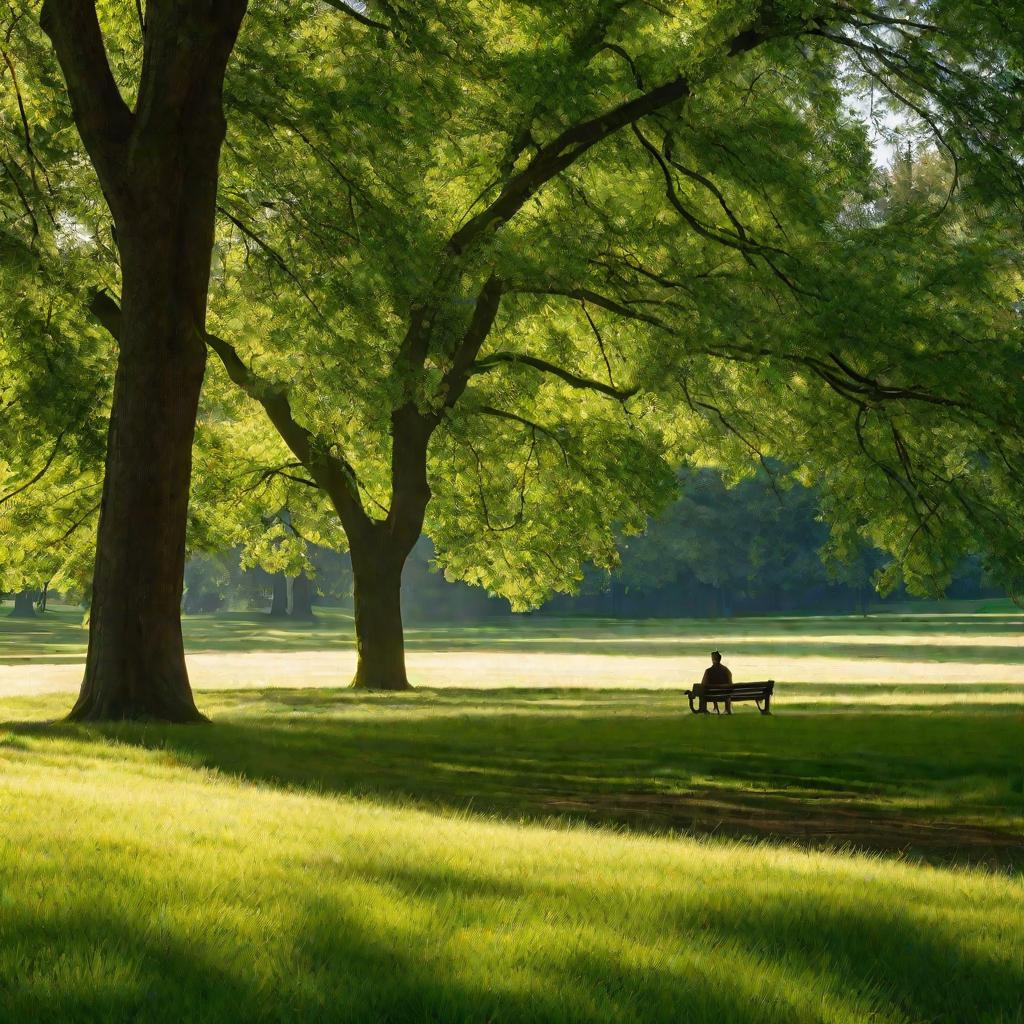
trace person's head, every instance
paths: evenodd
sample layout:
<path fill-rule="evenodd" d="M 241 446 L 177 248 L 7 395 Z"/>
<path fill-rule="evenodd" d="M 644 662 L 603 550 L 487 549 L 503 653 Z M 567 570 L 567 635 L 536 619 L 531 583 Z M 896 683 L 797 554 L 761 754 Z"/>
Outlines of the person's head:
<path fill-rule="evenodd" d="M 721 663 L 722 657 L 721 653 L 718 650 L 711 652 L 711 658 L 713 663 L 717 665 L 717 664 Z"/>

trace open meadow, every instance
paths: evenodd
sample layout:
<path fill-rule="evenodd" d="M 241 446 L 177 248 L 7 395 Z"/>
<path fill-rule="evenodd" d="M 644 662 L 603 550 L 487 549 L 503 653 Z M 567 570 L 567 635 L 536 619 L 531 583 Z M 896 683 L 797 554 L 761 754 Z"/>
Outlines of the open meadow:
<path fill-rule="evenodd" d="M 64 609 L 27 623 L 0 618 L 0 1016 L 5 1021 L 540 1021 L 1023 1021 L 1024 1005 L 1024 618 L 1007 603 L 937 614 L 625 623 L 534 618 L 482 627 L 409 629 L 411 694 L 374 695 L 342 688 L 353 668 L 351 625 L 341 611 L 322 611 L 317 626 L 271 624 L 254 614 L 185 618 L 186 644 L 206 726 L 47 724 L 67 711 L 82 668 L 81 613 Z M 779 681 L 772 718 L 740 705 L 732 718 L 691 716 L 679 691 L 702 669 L 711 645 L 721 645 L 737 680 L 772 677 Z"/>

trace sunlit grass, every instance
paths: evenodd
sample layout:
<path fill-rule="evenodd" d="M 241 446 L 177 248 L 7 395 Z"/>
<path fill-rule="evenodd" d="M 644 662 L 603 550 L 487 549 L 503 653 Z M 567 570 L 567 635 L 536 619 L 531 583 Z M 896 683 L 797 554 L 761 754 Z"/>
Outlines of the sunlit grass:
<path fill-rule="evenodd" d="M 1024 706 L 1024 615 L 1008 612 L 972 614 L 963 610 L 948 614 L 794 617 L 723 620 L 642 621 L 519 619 L 481 626 L 409 628 L 408 661 L 412 681 L 421 688 L 634 688 L 679 690 L 699 679 L 712 647 L 722 647 L 737 679 L 774 678 L 779 684 L 779 706 L 856 707 Z M 355 658 L 351 618 L 339 609 L 321 609 L 318 625 L 272 622 L 257 613 L 187 617 L 184 624 L 192 682 L 198 691 L 285 686 L 340 686 L 354 676 Z M 79 611 L 61 608 L 38 622 L 0 619 L 0 695 L 73 692 L 79 684 L 85 639 Z"/>
<path fill-rule="evenodd" d="M 1019 1021 L 1024 980 L 1024 886 L 1018 878 L 883 859 L 714 840 L 670 839 L 549 824 L 502 823 L 474 813 L 419 810 L 372 798 L 294 791 L 213 770 L 189 739 L 163 746 L 160 733 L 128 731 L 115 743 L 97 733 L 11 734 L 0 746 L 0 979 L 0 1018 L 12 1021 L 306 1021 L 310 1020 L 485 1021 Z M 366 748 L 360 772 L 370 784 L 379 770 Z"/>
<path fill-rule="evenodd" d="M 187 619 L 193 679 L 212 725 L 197 727 L 44 725 L 63 716 L 80 677 L 84 636 L 72 611 L 38 623 L 0 619 L 0 737 L 0 1022 L 487 1021 L 901 1022 L 1024 1022 L 1024 672 L 1015 643 L 1023 621 L 1014 615 L 746 620 L 724 623 L 525 622 L 476 628 L 410 630 L 411 694 L 373 695 L 337 688 L 352 675 L 351 624 L 336 612 L 314 629 L 241 616 Z M 715 636 L 741 678 L 778 678 L 777 716 L 764 719 L 747 706 L 731 718 L 690 716 L 679 690 L 704 664 L 688 647 Z"/>

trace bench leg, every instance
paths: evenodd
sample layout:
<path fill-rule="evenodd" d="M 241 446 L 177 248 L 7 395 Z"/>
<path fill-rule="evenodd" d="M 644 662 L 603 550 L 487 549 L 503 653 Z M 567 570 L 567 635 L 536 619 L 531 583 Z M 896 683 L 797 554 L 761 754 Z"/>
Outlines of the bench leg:
<path fill-rule="evenodd" d="M 758 702 L 759 709 L 762 715 L 770 715 L 770 705 L 771 697 L 766 695 L 764 702 L 764 706 L 762 709 L 760 706 L 760 702 Z"/>

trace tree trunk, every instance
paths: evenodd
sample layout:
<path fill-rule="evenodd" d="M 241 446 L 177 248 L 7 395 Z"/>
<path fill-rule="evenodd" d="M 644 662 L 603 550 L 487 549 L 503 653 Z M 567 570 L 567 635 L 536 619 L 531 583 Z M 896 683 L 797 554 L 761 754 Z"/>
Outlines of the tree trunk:
<path fill-rule="evenodd" d="M 113 217 L 121 267 L 121 307 L 114 333 L 120 347 L 112 404 L 97 545 L 88 655 L 80 697 L 69 717 L 73 720 L 157 719 L 178 722 L 202 721 L 193 701 L 185 663 L 180 618 L 193 432 L 206 358 L 205 320 L 216 207 L 219 155 L 225 132 L 222 96 L 224 74 L 246 7 L 246 0 L 219 0 L 215 3 L 151 3 L 147 7 L 137 96 L 129 107 L 111 70 L 95 3 L 44 0 L 39 18 L 61 66 L 75 121 Z"/>
<path fill-rule="evenodd" d="M 316 621 L 312 603 L 314 587 L 304 571 L 291 581 L 291 608 L 290 613 L 292 618 L 309 622 Z"/>
<path fill-rule="evenodd" d="M 154 228 L 141 230 L 144 239 L 120 238 L 123 280 L 119 362 L 116 373 L 98 537 L 87 663 L 81 694 L 70 716 L 72 720 L 156 719 L 175 722 L 203 721 L 194 704 L 186 668 L 180 620 L 193 434 L 206 354 L 196 326 L 204 324 L 210 243 L 189 244 L 180 216 L 169 219 L 152 212 Z M 208 223 L 212 237 L 212 207 Z"/>
<path fill-rule="evenodd" d="M 372 548 L 366 551 L 352 550 L 356 639 L 357 643 L 357 671 L 352 685 L 355 689 L 397 691 L 412 689 L 406 674 L 403 627 L 401 609 L 401 575 L 405 558 L 391 551 Z"/>
<path fill-rule="evenodd" d="M 36 614 L 35 609 L 35 602 L 38 592 L 29 590 L 23 590 L 15 595 L 13 609 L 9 616 L 13 618 L 34 618 Z"/>
<path fill-rule="evenodd" d="M 283 572 L 277 572 L 272 575 L 272 600 L 269 615 L 274 618 L 283 618 L 288 616 L 288 583 L 287 578 Z"/>

